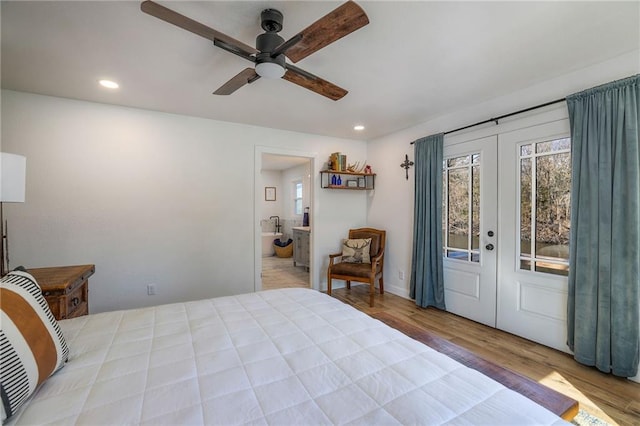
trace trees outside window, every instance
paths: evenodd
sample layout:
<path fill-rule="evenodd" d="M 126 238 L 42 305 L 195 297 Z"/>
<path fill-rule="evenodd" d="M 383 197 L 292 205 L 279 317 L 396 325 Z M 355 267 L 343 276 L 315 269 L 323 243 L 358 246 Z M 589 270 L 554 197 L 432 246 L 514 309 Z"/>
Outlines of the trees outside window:
<path fill-rule="evenodd" d="M 519 220 L 520 242 L 520 269 L 563 275 L 568 275 L 571 187 L 571 167 L 570 138 L 520 145 L 520 204 Z"/>

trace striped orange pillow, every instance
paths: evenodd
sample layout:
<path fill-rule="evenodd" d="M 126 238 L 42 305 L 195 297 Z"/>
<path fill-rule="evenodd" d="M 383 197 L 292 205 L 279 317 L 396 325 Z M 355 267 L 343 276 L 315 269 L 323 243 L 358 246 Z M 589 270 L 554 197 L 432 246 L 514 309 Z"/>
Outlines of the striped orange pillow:
<path fill-rule="evenodd" d="M 11 417 L 36 388 L 52 374 L 62 367 L 67 360 L 69 351 L 61 331 L 47 304 L 35 279 L 29 273 L 13 271 L 0 280 L 0 298 L 1 318 L 0 341 L 0 394 L 2 401 L 2 420 Z"/>

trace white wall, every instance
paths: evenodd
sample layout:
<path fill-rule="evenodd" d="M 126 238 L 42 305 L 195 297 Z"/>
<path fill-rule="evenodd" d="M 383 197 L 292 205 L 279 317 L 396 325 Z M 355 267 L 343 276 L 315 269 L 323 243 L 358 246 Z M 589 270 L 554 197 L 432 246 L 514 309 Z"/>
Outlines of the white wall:
<path fill-rule="evenodd" d="M 409 143 L 421 137 L 450 130 L 563 97 L 567 95 L 611 81 L 637 74 L 640 70 L 640 51 L 635 51 L 606 62 L 539 84 L 503 97 L 490 100 L 482 104 L 471 106 L 453 114 L 449 114 L 399 132 L 368 142 L 368 160 L 374 167 L 377 174 L 375 194 L 370 199 L 368 207 L 368 225 L 387 230 L 387 246 L 385 254 L 385 290 L 407 298 L 409 294 L 412 249 L 414 178 L 413 168 L 409 173 L 409 181 L 405 180 L 405 170 L 399 167 L 406 154 L 413 160 L 413 146 Z M 480 128 L 500 130 L 499 126 L 488 124 Z M 399 280 L 399 271 L 405 272 L 405 280 Z M 531 114 L 540 113 L 539 109 Z M 477 127 L 469 131 L 478 131 Z M 484 133 L 496 133 L 489 131 Z"/>
<path fill-rule="evenodd" d="M 263 199 L 264 187 L 256 188 L 254 156 L 258 146 L 317 153 L 313 169 L 319 171 L 331 152 L 341 151 L 365 158 L 366 143 L 141 110 L 10 91 L 2 91 L 2 151 L 27 156 L 26 203 L 6 205 L 5 213 L 9 222 L 11 265 L 33 267 L 94 263 L 97 271 L 90 281 L 90 311 L 95 312 L 249 292 L 254 291 L 256 236 L 260 218 L 255 215 L 256 190 Z M 326 255 L 335 249 L 349 228 L 366 224 L 366 200 L 364 196 L 348 196 L 347 191 L 316 190 L 314 203 L 316 236 L 312 248 L 316 268 L 312 278 L 316 288 L 322 287 L 320 272 L 326 270 Z M 146 286 L 149 282 L 157 285 L 157 296 L 146 296 Z M 319 187 L 319 176 L 313 176 L 313 185 Z"/>
<path fill-rule="evenodd" d="M 258 191 L 262 190 L 263 193 L 261 198 L 262 212 L 260 219 L 264 220 L 268 220 L 270 216 L 282 216 L 284 203 L 284 199 L 282 189 L 282 172 L 273 170 L 266 170 L 261 172 L 262 184 L 257 189 Z M 276 201 L 266 201 L 264 193 L 266 187 L 276 187 Z M 268 232 L 273 229 L 269 228 L 264 230 Z"/>
<path fill-rule="evenodd" d="M 284 209 L 282 217 L 286 219 L 299 221 L 301 223 L 303 218 L 303 214 L 297 215 L 294 212 L 294 193 L 293 182 L 297 181 L 301 181 L 303 186 L 303 209 L 309 206 L 309 194 L 310 190 L 309 186 L 311 181 L 310 176 L 310 169 L 309 164 L 305 164 L 288 169 L 282 171 L 282 179 L 283 197 L 285 197 L 284 205 Z"/>
<path fill-rule="evenodd" d="M 262 170 L 260 173 L 261 181 L 259 187 L 276 187 L 276 201 L 265 201 L 263 196 L 260 202 L 261 208 L 262 229 L 266 232 L 270 232 L 274 230 L 275 220 L 268 220 L 272 216 L 278 216 L 282 227 L 281 232 L 285 233 L 285 236 L 292 237 L 291 226 L 302 226 L 303 214 L 296 215 L 294 211 L 294 202 L 295 194 L 293 182 L 297 181 L 301 181 L 303 186 L 303 207 L 310 206 L 311 182 L 310 168 L 311 162 L 311 158 L 308 163 L 283 170 Z"/>

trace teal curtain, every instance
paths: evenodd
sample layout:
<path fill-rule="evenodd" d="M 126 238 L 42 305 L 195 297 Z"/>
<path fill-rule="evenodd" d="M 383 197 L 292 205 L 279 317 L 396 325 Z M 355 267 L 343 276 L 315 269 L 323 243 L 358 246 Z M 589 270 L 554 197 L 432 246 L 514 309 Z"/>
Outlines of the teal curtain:
<path fill-rule="evenodd" d="M 638 372 L 640 332 L 640 173 L 639 124 L 640 75 L 631 77 L 581 92 L 567 97 L 572 139 L 572 194 L 568 315 L 568 343 L 577 361 L 623 377 L 634 377 Z"/>
<path fill-rule="evenodd" d="M 410 287 L 410 297 L 415 299 L 417 305 L 423 307 L 432 306 L 445 310 L 443 275 L 442 243 L 442 198 L 443 144 L 444 134 L 437 134 L 420 139 L 414 142 L 415 166 L 414 225 L 412 263 Z"/>

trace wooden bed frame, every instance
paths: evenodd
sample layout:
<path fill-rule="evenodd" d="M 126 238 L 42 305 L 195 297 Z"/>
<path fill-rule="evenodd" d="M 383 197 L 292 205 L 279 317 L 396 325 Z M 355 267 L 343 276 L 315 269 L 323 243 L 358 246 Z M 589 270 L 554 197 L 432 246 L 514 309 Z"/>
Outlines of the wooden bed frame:
<path fill-rule="evenodd" d="M 570 421 L 575 417 L 579 410 L 579 406 L 577 401 L 526 377 L 481 358 L 471 352 L 419 327 L 399 319 L 387 313 L 381 312 L 369 315 L 400 331 L 411 338 L 415 339 L 461 363 L 482 373 L 508 388 L 513 390 L 532 400 L 565 420 Z"/>

